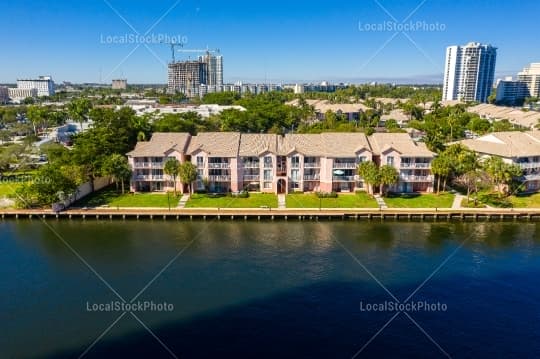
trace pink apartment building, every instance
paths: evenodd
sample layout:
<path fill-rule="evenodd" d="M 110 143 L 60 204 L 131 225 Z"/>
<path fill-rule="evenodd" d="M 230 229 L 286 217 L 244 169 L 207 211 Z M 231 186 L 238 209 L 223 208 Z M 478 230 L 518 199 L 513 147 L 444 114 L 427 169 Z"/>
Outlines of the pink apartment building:
<path fill-rule="evenodd" d="M 433 179 L 430 168 L 430 163 L 434 155 L 422 144 L 416 143 L 406 134 L 378 134 L 368 137 L 361 133 L 288 134 L 283 136 L 272 134 L 243 134 L 232 132 L 207 132 L 193 136 L 183 133 L 155 133 L 150 141 L 138 143 L 135 149 L 128 154 L 133 173 L 131 184 L 131 191 L 171 191 L 174 183 L 163 172 L 163 166 L 168 157 L 174 157 L 181 161 L 191 161 L 197 168 L 199 177 L 195 185 L 196 190 L 206 189 L 212 192 L 234 192 L 242 190 L 277 193 L 321 191 L 352 192 L 365 189 L 364 181 L 357 174 L 358 164 L 364 161 L 373 161 L 380 165 L 391 164 L 400 172 L 400 180 L 392 189 L 399 192 L 433 191 Z M 187 189 L 177 183 L 177 190 L 183 192 Z"/>

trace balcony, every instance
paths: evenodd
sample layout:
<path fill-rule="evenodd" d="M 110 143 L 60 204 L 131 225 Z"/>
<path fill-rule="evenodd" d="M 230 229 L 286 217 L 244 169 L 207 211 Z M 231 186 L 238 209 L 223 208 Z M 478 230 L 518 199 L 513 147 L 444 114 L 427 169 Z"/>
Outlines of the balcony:
<path fill-rule="evenodd" d="M 320 168 L 320 162 L 305 162 L 304 164 L 304 168 Z"/>
<path fill-rule="evenodd" d="M 228 169 L 230 168 L 230 164 L 227 162 L 221 162 L 217 163 L 209 163 L 208 166 L 211 169 Z"/>
<path fill-rule="evenodd" d="M 163 180 L 163 175 L 135 175 L 134 178 L 136 180 L 143 180 L 147 181 L 158 180 L 160 181 Z"/>
<path fill-rule="evenodd" d="M 353 182 L 356 180 L 356 176 L 333 176 L 332 179 L 335 182 Z"/>
<path fill-rule="evenodd" d="M 163 168 L 163 162 L 134 162 L 134 168 Z"/>
<path fill-rule="evenodd" d="M 303 177 L 304 181 L 319 181 L 320 179 L 320 175 L 318 174 L 314 175 L 304 175 Z"/>
<path fill-rule="evenodd" d="M 430 168 L 431 164 L 430 163 L 418 162 L 411 162 L 405 163 L 407 162 L 401 162 L 400 167 L 403 168 Z"/>
<path fill-rule="evenodd" d="M 244 181 L 259 181 L 260 179 L 260 175 L 244 175 L 243 178 Z"/>
<path fill-rule="evenodd" d="M 212 175 L 208 177 L 209 181 L 214 182 L 230 182 L 231 178 L 231 176 L 229 175 Z"/>
<path fill-rule="evenodd" d="M 518 163 L 521 169 L 535 169 L 540 168 L 540 162 L 529 162 L 525 163 Z"/>
<path fill-rule="evenodd" d="M 354 162 L 346 162 L 338 163 L 334 162 L 333 167 L 335 169 L 356 169 L 358 165 Z"/>
<path fill-rule="evenodd" d="M 258 162 L 243 162 L 243 167 L 246 168 L 258 168 L 260 167 L 260 163 Z"/>
<path fill-rule="evenodd" d="M 410 182 L 429 182 L 433 181 L 433 176 L 431 175 L 401 175 L 399 176 L 400 180 Z"/>

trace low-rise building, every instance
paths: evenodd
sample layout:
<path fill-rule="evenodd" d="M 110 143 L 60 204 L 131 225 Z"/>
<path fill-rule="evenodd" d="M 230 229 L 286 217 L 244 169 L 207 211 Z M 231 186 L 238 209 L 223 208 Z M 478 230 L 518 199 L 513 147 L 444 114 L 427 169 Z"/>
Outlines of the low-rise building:
<path fill-rule="evenodd" d="M 55 85 L 52 77 L 48 76 L 39 76 L 39 79 L 17 79 L 17 89 L 27 89 L 25 90 L 33 89 L 37 90 L 37 96 L 51 96 L 55 94 Z"/>
<path fill-rule="evenodd" d="M 493 133 L 473 139 L 465 140 L 458 142 L 479 154 L 481 158 L 496 156 L 500 157 L 507 163 L 511 163 L 519 165 L 523 171 L 523 175 L 522 179 L 525 191 L 536 191 L 540 189 L 540 132 L 533 131 L 525 132 L 512 131 L 510 132 L 501 132 Z"/>
<path fill-rule="evenodd" d="M 406 133 L 376 134 L 368 138 L 362 133 L 289 134 L 283 136 L 272 134 L 244 134 L 233 132 L 204 132 L 194 136 L 184 133 L 155 133 L 149 142 L 140 142 L 128 155 L 133 174 L 131 184 L 131 191 L 168 191 L 173 189 L 172 180 L 162 171 L 167 157 L 174 157 L 181 161 L 191 161 L 197 168 L 198 178 L 193 189 L 214 192 L 235 192 L 243 190 L 276 193 L 305 192 L 317 191 L 326 192 L 351 192 L 367 189 L 364 181 L 358 174 L 358 165 L 365 161 L 373 161 L 379 165 L 390 164 L 399 172 L 399 182 L 390 189 L 401 192 L 423 191 L 428 192 L 433 191 L 433 177 L 431 173 L 431 161 L 435 154 L 429 151 L 423 143 L 415 143 Z M 179 185 L 178 189 L 181 193 L 186 189 Z"/>
<path fill-rule="evenodd" d="M 0 87 L 0 104 L 4 104 L 8 102 L 9 102 L 9 91 L 7 87 L 1 86 Z"/>
<path fill-rule="evenodd" d="M 34 88 L 9 88 L 8 91 L 9 97 L 12 101 L 16 102 L 20 102 L 27 98 L 34 98 L 38 96 L 38 90 Z"/>

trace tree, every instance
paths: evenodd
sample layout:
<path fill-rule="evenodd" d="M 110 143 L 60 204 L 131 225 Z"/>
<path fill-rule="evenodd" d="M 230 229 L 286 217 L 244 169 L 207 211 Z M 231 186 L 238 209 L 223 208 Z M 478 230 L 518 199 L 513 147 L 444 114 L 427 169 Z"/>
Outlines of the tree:
<path fill-rule="evenodd" d="M 179 165 L 179 175 L 181 183 L 189 185 L 189 192 L 192 193 L 192 183 L 197 179 L 198 175 L 196 166 L 190 162 L 185 162 Z"/>
<path fill-rule="evenodd" d="M 103 166 L 103 173 L 112 177 L 115 183 L 118 191 L 118 181 L 121 185 L 122 194 L 126 193 L 125 192 L 124 183 L 131 175 L 131 171 L 127 158 L 119 154 L 113 154 L 105 159 Z"/>
<path fill-rule="evenodd" d="M 32 124 L 34 134 L 37 136 L 38 134 L 38 128 L 45 122 L 47 114 L 47 112 L 44 107 L 36 106 L 29 106 L 26 115 L 28 119 Z"/>
<path fill-rule="evenodd" d="M 398 172 L 393 166 L 389 165 L 384 165 L 380 167 L 379 172 L 379 177 L 380 193 L 384 196 L 385 194 L 383 190 L 385 186 L 389 186 L 394 184 L 398 182 L 399 177 L 399 173 Z"/>
<path fill-rule="evenodd" d="M 179 175 L 180 171 L 180 162 L 175 158 L 170 158 L 166 160 L 164 167 L 164 173 L 171 177 L 173 181 L 174 189 L 174 195 L 176 196 L 177 193 L 176 188 L 177 179 Z"/>
<path fill-rule="evenodd" d="M 89 113 L 92 108 L 92 104 L 89 99 L 85 98 L 77 98 L 73 100 L 68 104 L 68 113 L 71 118 L 76 121 L 80 124 L 82 131 L 83 122 L 87 121 Z"/>
<path fill-rule="evenodd" d="M 374 162 L 368 161 L 360 163 L 358 170 L 358 174 L 364 181 L 368 187 L 368 193 L 372 194 L 374 193 L 373 188 L 374 185 L 378 184 L 379 176 L 377 165 Z"/>
<path fill-rule="evenodd" d="M 431 163 L 431 170 L 433 174 L 437 176 L 437 192 L 438 194 L 440 191 L 441 178 L 444 180 L 443 189 L 444 190 L 446 186 L 446 180 L 452 171 L 452 163 L 447 153 L 442 152 L 439 156 L 435 157 Z"/>
<path fill-rule="evenodd" d="M 520 176 L 522 172 L 521 168 L 518 165 L 506 163 L 499 157 L 493 156 L 485 160 L 483 167 L 492 182 L 499 193 L 499 198 L 503 195 L 506 190 L 506 185 L 509 185 L 511 181 L 515 178 Z"/>

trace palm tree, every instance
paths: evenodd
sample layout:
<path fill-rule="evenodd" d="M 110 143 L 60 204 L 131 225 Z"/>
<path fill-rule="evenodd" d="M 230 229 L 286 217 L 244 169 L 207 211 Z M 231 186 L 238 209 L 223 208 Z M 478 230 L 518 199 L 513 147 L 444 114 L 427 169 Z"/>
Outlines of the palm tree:
<path fill-rule="evenodd" d="M 103 169 L 105 174 L 111 176 L 115 183 L 118 191 L 118 183 L 119 181 L 121 184 L 122 195 L 125 191 L 124 185 L 124 181 L 128 179 L 131 175 L 131 170 L 128 162 L 126 158 L 119 154 L 113 154 L 105 160 Z"/>
<path fill-rule="evenodd" d="M 450 174 L 452 170 L 452 164 L 448 157 L 445 153 L 441 153 L 439 156 L 435 157 L 431 163 L 431 170 L 433 174 L 437 176 L 437 195 L 440 191 L 440 186 L 441 178 L 445 179 L 444 180 L 443 188 L 443 192 L 446 186 L 446 179 Z"/>
<path fill-rule="evenodd" d="M 192 183 L 196 180 L 198 175 L 196 166 L 190 162 L 183 162 L 179 167 L 179 173 L 180 181 L 184 184 L 188 184 L 189 186 L 189 192 L 192 193 Z"/>
<path fill-rule="evenodd" d="M 378 169 L 375 163 L 370 161 L 360 163 L 358 170 L 358 174 L 364 181 L 368 187 L 368 193 L 373 194 L 373 186 L 378 184 Z"/>
<path fill-rule="evenodd" d="M 164 171 L 164 173 L 172 178 L 174 187 L 174 194 L 176 197 L 177 193 L 176 188 L 177 178 L 179 174 L 180 170 L 180 162 L 175 158 L 169 158 L 165 163 L 163 171 Z"/>
<path fill-rule="evenodd" d="M 399 177 L 399 173 L 398 172 L 393 166 L 389 165 L 383 165 L 379 170 L 379 176 L 380 180 L 379 182 L 381 195 L 385 195 L 383 191 L 384 186 L 389 186 L 398 182 Z"/>

